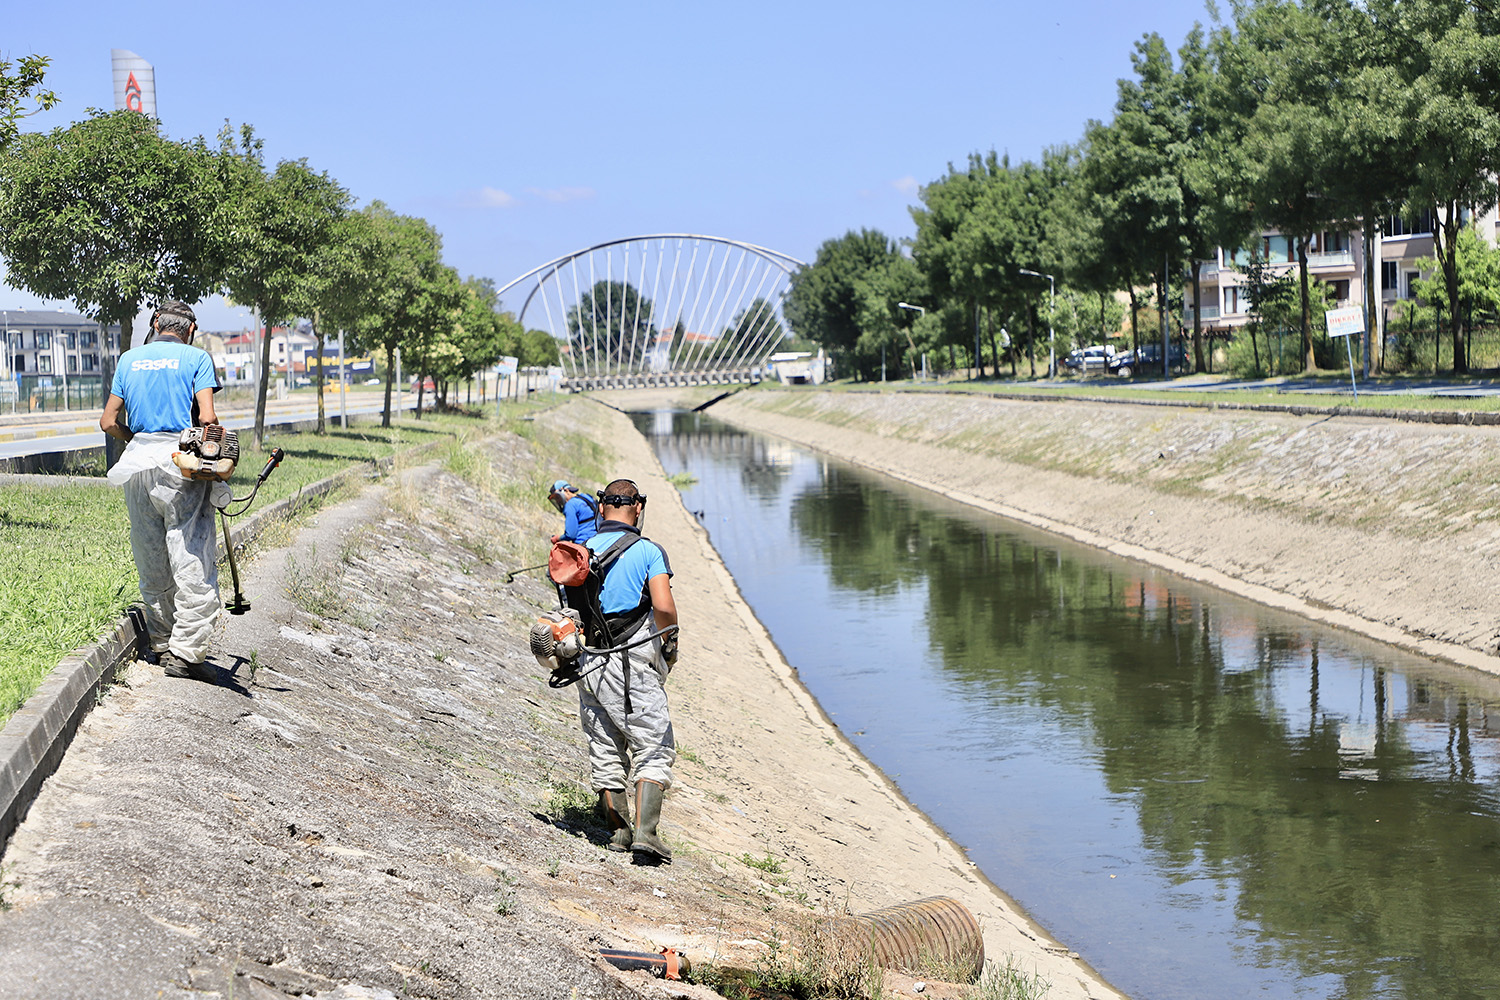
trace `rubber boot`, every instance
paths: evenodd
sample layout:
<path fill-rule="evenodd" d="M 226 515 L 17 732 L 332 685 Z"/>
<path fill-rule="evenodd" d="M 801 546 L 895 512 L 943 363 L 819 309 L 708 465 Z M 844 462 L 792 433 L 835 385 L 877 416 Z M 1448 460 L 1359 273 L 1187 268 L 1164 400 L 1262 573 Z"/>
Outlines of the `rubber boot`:
<path fill-rule="evenodd" d="M 611 839 L 606 846 L 608 850 L 618 852 L 631 851 L 634 836 L 630 821 L 628 793 L 623 789 L 608 789 L 599 791 L 599 810 L 612 833 Z"/>
<path fill-rule="evenodd" d="M 657 835 L 664 790 L 660 783 L 649 780 L 639 780 L 637 784 L 637 823 L 631 848 L 633 853 L 650 855 L 662 861 L 671 862 L 671 851 Z"/>

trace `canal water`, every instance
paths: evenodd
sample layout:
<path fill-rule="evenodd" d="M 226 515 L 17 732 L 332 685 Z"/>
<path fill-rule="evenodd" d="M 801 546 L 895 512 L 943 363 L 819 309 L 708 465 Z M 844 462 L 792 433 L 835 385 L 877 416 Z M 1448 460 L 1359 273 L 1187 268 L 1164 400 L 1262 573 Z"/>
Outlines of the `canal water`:
<path fill-rule="evenodd" d="M 1340 633 L 1039 532 L 770 439 L 747 435 L 697 414 L 638 414 L 668 473 L 697 477 L 681 496 L 705 526 L 749 603 L 804 682 L 847 736 L 1034 917 L 1136 1000 L 1262 997 L 1455 998 L 1500 996 L 1500 683 Z"/>

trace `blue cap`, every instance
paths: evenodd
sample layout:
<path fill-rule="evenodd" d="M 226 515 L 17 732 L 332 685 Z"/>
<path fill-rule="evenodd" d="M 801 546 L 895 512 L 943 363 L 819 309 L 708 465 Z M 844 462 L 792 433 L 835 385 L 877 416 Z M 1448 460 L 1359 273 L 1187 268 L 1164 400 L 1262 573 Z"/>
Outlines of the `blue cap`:
<path fill-rule="evenodd" d="M 560 479 L 552 483 L 551 492 L 556 492 L 571 491 L 572 488 L 568 481 Z"/>

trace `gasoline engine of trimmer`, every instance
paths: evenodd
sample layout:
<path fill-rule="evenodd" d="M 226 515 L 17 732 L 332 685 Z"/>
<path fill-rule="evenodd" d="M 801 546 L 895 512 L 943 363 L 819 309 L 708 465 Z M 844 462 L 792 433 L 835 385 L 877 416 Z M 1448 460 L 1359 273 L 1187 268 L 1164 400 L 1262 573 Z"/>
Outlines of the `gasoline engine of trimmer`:
<path fill-rule="evenodd" d="M 184 477 L 202 481 L 227 482 L 236 468 L 241 452 L 237 432 L 215 425 L 195 426 L 182 431 L 179 441 L 179 451 L 173 453 L 172 458 Z"/>
<path fill-rule="evenodd" d="M 532 626 L 529 635 L 530 648 L 540 665 L 549 670 L 552 676 L 549 682 L 555 687 L 577 680 L 579 658 L 584 651 L 581 616 L 575 609 L 565 608 L 560 610 L 543 612 Z"/>

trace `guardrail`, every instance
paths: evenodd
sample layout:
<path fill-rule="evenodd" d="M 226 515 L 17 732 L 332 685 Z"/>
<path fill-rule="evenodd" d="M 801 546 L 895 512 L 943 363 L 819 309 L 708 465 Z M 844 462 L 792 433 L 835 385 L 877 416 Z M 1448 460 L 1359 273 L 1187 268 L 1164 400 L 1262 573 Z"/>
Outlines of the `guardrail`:
<path fill-rule="evenodd" d="M 583 376 L 564 378 L 559 386 L 564 391 L 576 392 L 593 390 L 677 387 L 707 385 L 742 384 L 758 384 L 765 376 L 760 368 L 714 370 L 712 371 L 648 373 Z"/>

